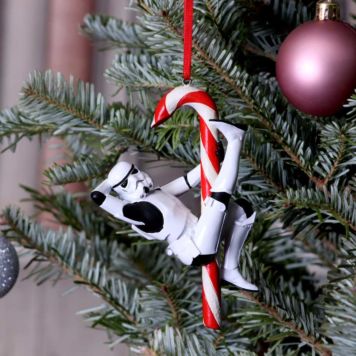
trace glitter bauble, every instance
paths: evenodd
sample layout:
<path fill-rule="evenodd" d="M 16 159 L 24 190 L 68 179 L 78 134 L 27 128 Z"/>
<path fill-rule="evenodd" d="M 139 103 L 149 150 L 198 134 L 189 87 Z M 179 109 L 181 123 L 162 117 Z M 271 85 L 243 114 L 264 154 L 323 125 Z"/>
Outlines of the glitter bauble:
<path fill-rule="evenodd" d="M 293 106 L 305 113 L 318 116 L 328 116 L 337 112 L 347 100 L 356 86 L 356 31 L 349 25 L 339 21 L 324 20 L 322 21 L 311 21 L 303 24 L 290 33 L 281 46 L 278 54 L 276 68 L 276 76 L 282 92 Z"/>
<path fill-rule="evenodd" d="M 0 237 L 0 298 L 6 295 L 12 288 L 15 283 L 18 276 L 19 270 L 19 263 L 18 256 L 15 249 L 7 239 L 3 237 Z"/>

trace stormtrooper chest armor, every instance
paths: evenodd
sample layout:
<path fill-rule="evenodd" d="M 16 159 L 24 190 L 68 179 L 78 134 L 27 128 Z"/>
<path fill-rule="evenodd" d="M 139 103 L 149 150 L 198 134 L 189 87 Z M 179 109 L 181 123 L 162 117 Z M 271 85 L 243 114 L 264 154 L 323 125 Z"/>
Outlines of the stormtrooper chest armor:
<path fill-rule="evenodd" d="M 138 226 L 132 225 L 132 229 L 134 230 L 147 239 L 154 240 L 177 239 L 184 231 L 188 222 L 193 219 L 187 219 L 194 215 L 190 211 L 178 198 L 159 189 L 158 189 L 151 192 L 144 198 L 136 202 L 126 204 L 123 208 L 123 212 L 124 216 L 137 221 L 143 222 L 146 225 Z"/>

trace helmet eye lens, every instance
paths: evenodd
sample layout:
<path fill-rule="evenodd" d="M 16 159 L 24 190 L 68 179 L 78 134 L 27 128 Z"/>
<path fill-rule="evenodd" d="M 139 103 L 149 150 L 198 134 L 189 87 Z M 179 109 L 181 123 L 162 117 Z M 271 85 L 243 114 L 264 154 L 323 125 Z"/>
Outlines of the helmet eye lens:
<path fill-rule="evenodd" d="M 135 167 L 134 169 L 133 167 L 132 174 L 134 174 L 138 173 L 138 171 Z"/>
<path fill-rule="evenodd" d="M 120 186 L 124 188 L 127 187 L 128 181 L 127 179 L 126 179 L 119 185 L 122 185 Z"/>

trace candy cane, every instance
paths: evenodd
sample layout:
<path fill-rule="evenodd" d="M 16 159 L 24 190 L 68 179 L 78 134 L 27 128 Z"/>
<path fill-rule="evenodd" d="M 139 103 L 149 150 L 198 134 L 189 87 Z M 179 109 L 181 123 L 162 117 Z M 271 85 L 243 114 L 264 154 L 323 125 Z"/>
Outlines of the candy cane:
<path fill-rule="evenodd" d="M 189 85 L 184 85 L 176 88 L 170 91 L 162 97 L 156 108 L 152 125 L 154 127 L 159 125 L 171 117 L 174 112 L 181 107 L 188 106 L 194 109 L 197 113 L 200 121 L 201 149 L 201 188 L 202 202 L 209 195 L 213 183 L 217 177 L 220 167 L 219 161 L 216 153 L 217 149 L 217 130 L 210 125 L 209 120 L 216 120 L 218 116 L 217 108 L 212 98 L 206 92 L 193 87 Z M 220 312 L 221 297 L 219 275 L 219 270 L 216 260 L 202 267 L 202 276 L 203 288 L 202 292 L 203 314 L 203 320 L 206 327 L 216 329 L 220 328 L 221 317 Z"/>

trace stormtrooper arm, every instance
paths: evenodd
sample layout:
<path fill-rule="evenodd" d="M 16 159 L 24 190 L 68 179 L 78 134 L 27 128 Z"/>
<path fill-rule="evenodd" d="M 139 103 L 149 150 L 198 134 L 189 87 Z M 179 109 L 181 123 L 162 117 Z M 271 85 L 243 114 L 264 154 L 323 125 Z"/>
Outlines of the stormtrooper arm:
<path fill-rule="evenodd" d="M 133 225 L 138 226 L 145 225 L 144 222 L 134 220 L 129 218 L 124 215 L 123 209 L 126 203 L 118 198 L 110 195 L 111 187 L 105 179 L 101 184 L 100 184 L 92 191 L 91 196 L 92 200 L 101 208 L 109 213 L 118 219 Z"/>
<path fill-rule="evenodd" d="M 190 189 L 197 186 L 200 182 L 200 164 L 193 169 L 187 173 L 187 174 L 176 179 L 172 181 L 161 187 L 162 190 L 176 196 L 184 193 Z"/>
<path fill-rule="evenodd" d="M 111 190 L 111 186 L 108 183 L 106 178 L 105 180 L 96 187 L 93 191 L 101 192 L 102 194 L 107 195 L 109 194 Z"/>

